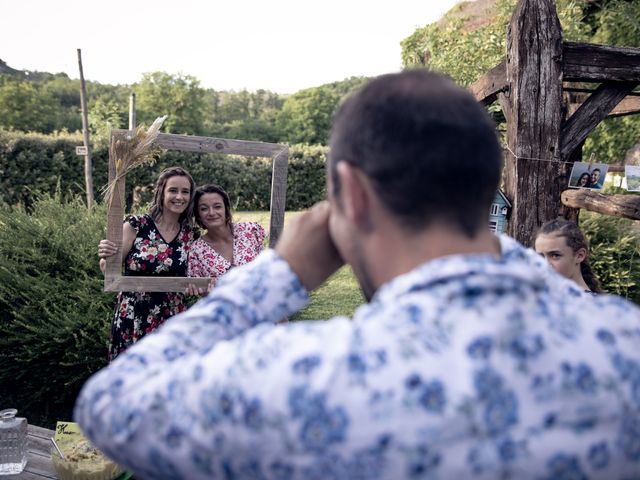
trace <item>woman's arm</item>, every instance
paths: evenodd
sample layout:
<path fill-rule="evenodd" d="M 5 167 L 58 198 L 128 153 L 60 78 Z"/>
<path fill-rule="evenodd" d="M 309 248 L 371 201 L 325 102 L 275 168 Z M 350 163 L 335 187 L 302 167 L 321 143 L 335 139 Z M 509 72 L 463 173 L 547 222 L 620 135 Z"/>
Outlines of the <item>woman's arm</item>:
<path fill-rule="evenodd" d="M 121 261 L 124 262 L 133 245 L 137 232 L 129 222 L 124 222 L 123 226 L 122 257 Z M 106 258 L 107 258 L 115 254 L 117 250 L 116 244 L 109 240 L 104 239 L 99 242 L 98 253 L 100 260 L 99 264 L 102 272 L 105 273 L 106 263 Z"/>

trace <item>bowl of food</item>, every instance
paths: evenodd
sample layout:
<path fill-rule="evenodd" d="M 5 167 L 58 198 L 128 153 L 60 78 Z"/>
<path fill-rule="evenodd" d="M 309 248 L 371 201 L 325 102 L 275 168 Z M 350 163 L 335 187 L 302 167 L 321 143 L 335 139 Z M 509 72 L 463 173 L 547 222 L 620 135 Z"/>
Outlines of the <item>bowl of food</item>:
<path fill-rule="evenodd" d="M 106 457 L 85 438 L 80 441 L 59 446 L 62 458 L 56 449 L 52 449 L 52 461 L 57 475 L 60 480 L 114 480 L 122 474 L 123 470 L 116 464 Z"/>

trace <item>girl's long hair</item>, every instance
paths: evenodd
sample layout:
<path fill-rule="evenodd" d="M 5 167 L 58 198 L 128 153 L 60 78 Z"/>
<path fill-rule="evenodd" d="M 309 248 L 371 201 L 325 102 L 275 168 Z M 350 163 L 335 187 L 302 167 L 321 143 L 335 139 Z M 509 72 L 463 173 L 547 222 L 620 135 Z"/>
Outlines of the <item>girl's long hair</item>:
<path fill-rule="evenodd" d="M 586 284 L 592 292 L 599 293 L 603 292 L 599 281 L 595 275 L 589 262 L 589 245 L 583 233 L 579 227 L 575 222 L 563 219 L 556 219 L 544 223 L 539 229 L 537 234 L 552 234 L 566 238 L 567 244 L 575 254 L 579 249 L 584 248 L 586 252 L 585 259 L 580 263 L 581 273 Z"/>

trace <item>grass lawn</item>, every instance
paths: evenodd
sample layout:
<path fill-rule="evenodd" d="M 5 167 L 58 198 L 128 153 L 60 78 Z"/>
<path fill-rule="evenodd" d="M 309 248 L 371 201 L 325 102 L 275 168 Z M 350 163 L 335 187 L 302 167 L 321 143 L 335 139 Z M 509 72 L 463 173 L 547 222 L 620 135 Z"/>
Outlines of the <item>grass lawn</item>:
<path fill-rule="evenodd" d="M 337 272 L 319 289 L 311 293 L 310 303 L 307 307 L 292 318 L 292 320 L 310 320 L 327 319 L 338 315 L 351 316 L 357 307 L 365 302 L 356 280 L 349 266 L 345 266 Z M 234 221 L 253 221 L 261 224 L 264 228 L 268 230 L 270 212 L 233 212 Z M 301 212 L 285 212 L 285 227 L 288 220 Z"/>

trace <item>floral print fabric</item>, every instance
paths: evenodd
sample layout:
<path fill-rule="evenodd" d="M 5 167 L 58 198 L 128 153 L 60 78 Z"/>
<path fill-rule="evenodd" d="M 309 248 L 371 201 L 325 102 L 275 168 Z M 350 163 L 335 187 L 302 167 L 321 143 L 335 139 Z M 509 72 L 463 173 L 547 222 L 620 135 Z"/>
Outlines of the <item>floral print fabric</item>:
<path fill-rule="evenodd" d="M 168 241 L 162 237 L 150 215 L 130 216 L 125 220 L 138 232 L 124 263 L 124 275 L 159 276 L 186 276 L 189 247 L 193 239 L 193 230 L 189 227 L 183 227 L 175 238 Z M 175 292 L 119 292 L 117 299 L 112 326 L 109 348 L 109 360 L 113 360 L 130 345 L 154 330 L 169 318 L 185 310 L 184 294 Z"/>
<path fill-rule="evenodd" d="M 309 296 L 287 264 L 272 250 L 264 251 L 254 262 L 228 272 L 206 298 L 130 349 L 87 382 L 76 404 L 75 418 L 91 441 L 116 461 L 144 478 L 184 478 L 329 479 L 594 478 L 609 479 L 638 478 L 640 471 L 640 309 L 620 298 L 606 295 L 594 297 L 576 289 L 514 241 L 503 241 L 503 255 L 454 255 L 430 261 L 380 287 L 371 302 L 358 308 L 352 320 L 342 317 L 320 322 L 296 322 L 274 327 L 273 322 L 302 308 Z"/>
<path fill-rule="evenodd" d="M 224 274 L 233 266 L 243 265 L 255 259 L 262 250 L 265 237 L 265 232 L 262 226 L 254 222 L 241 222 L 232 224 L 233 238 L 233 264 L 221 255 L 208 243 L 201 237 L 192 244 L 189 256 L 188 267 L 188 277 L 211 277 L 216 278 Z"/>

